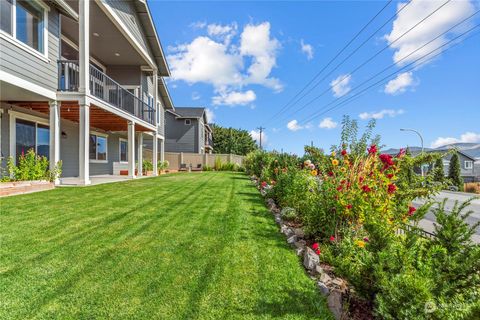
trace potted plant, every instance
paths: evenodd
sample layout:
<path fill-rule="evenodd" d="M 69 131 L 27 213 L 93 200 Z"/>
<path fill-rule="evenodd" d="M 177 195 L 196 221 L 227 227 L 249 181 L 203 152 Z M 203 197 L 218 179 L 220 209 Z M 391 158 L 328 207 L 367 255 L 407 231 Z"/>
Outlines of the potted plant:
<path fill-rule="evenodd" d="M 144 175 L 149 176 L 153 175 L 153 165 L 151 161 L 149 160 L 143 160 L 142 166 Z"/>
<path fill-rule="evenodd" d="M 159 161 L 157 165 L 159 173 L 160 174 L 165 174 L 169 166 L 169 162 L 165 160 L 166 161 Z"/>

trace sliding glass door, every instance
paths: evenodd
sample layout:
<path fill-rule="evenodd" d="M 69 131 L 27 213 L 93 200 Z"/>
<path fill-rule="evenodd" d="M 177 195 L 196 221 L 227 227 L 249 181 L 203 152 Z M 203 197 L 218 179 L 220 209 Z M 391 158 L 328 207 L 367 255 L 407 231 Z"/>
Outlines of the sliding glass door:
<path fill-rule="evenodd" d="M 36 154 L 49 158 L 49 139 L 50 135 L 48 126 L 25 120 L 21 119 L 16 119 L 16 160 L 18 161 L 19 157 L 27 153 L 30 149 L 34 150 Z"/>

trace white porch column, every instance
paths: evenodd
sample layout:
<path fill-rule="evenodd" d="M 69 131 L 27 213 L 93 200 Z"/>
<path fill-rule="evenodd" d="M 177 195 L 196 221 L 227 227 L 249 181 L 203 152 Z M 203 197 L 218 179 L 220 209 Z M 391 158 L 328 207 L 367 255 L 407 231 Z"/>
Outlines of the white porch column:
<path fill-rule="evenodd" d="M 166 140 L 162 139 L 160 141 L 160 161 L 164 162 L 165 160 L 165 141 Z"/>
<path fill-rule="evenodd" d="M 89 63 L 89 39 L 90 33 L 89 29 L 90 5 L 90 1 L 79 0 L 79 5 L 79 92 L 89 94 L 90 90 L 89 85 L 90 72 Z"/>
<path fill-rule="evenodd" d="M 49 102 L 49 117 L 50 139 L 49 154 L 50 170 L 53 170 L 58 162 L 60 161 L 60 136 L 61 132 L 60 125 L 60 109 L 61 103 L 55 100 Z M 57 184 L 59 183 L 59 179 L 55 179 L 54 183 Z"/>
<path fill-rule="evenodd" d="M 154 99 L 154 111 L 155 109 L 154 116 L 154 122 L 156 127 L 158 127 L 158 118 L 159 120 L 158 114 L 159 110 L 158 109 L 158 102 L 157 104 L 158 98 L 158 71 L 155 69 L 154 68 L 153 75 L 153 83 L 154 95 L 153 93 Z"/>
<path fill-rule="evenodd" d="M 136 177 L 135 172 L 135 124 L 132 120 L 132 122 L 128 122 L 128 174 L 130 178 L 134 178 Z"/>
<path fill-rule="evenodd" d="M 156 133 L 155 132 L 152 138 L 152 153 L 153 171 L 153 175 L 156 176 L 158 175 L 158 142 Z"/>
<path fill-rule="evenodd" d="M 137 169 L 137 175 L 141 177 L 142 175 L 143 177 L 143 136 L 142 132 L 139 132 L 137 135 L 138 143 L 137 150 L 138 148 L 137 162 L 138 160 Z"/>
<path fill-rule="evenodd" d="M 79 107 L 79 175 L 80 183 L 86 185 L 90 184 L 89 163 L 90 122 L 90 104 L 80 104 Z"/>

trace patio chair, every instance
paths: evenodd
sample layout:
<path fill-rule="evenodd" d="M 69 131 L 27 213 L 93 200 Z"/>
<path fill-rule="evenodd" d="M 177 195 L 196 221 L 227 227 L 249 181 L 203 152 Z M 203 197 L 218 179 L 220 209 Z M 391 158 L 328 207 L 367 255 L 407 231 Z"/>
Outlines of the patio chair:
<path fill-rule="evenodd" d="M 203 169 L 203 168 L 202 164 L 197 164 L 196 168 L 192 168 L 192 171 L 202 171 Z"/>
<path fill-rule="evenodd" d="M 187 164 L 183 163 L 181 163 L 180 166 L 179 171 L 187 171 Z"/>

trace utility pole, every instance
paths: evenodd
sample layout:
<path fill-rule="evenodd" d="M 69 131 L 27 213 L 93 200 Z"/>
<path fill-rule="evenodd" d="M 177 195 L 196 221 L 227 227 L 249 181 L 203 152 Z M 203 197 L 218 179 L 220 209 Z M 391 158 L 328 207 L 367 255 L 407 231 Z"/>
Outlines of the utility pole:
<path fill-rule="evenodd" d="M 265 128 L 261 126 L 257 128 L 259 131 L 259 141 L 260 149 L 263 150 L 262 145 L 262 139 L 263 131 L 267 128 Z"/>

